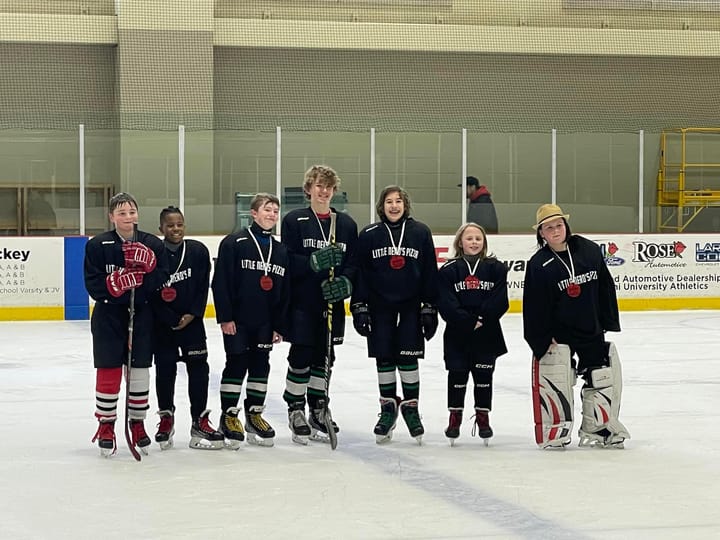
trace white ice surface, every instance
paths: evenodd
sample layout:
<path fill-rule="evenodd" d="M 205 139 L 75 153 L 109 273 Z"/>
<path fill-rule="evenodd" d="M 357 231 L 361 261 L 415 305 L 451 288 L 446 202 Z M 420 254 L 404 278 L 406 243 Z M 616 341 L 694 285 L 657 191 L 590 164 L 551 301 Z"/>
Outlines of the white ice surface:
<path fill-rule="evenodd" d="M 497 361 L 492 424 L 496 434 L 488 448 L 472 436 L 469 412 L 456 447 L 450 447 L 443 434 L 447 419 L 441 328 L 421 365 L 421 411 L 426 429 L 423 446 L 418 446 L 400 423 L 390 444 L 378 446 L 372 433 L 378 411 L 375 363 L 367 358 L 364 343 L 348 324 L 348 342 L 338 349 L 338 361 L 331 387 L 332 409 L 341 429 L 337 451 L 319 442 L 303 447 L 290 442 L 283 394 L 287 344 L 274 350 L 266 416 L 278 433 L 273 449 L 243 445 L 239 451 L 189 450 L 189 417 L 185 368 L 178 372 L 175 449 L 161 452 L 155 443 L 140 464 L 132 459 L 118 423 L 118 454 L 103 460 L 90 440 L 96 429 L 90 331 L 88 322 L 0 322 L 0 429 L 0 539 L 39 539 L 322 538 L 464 539 L 477 538 L 610 538 L 655 539 L 720 538 L 720 312 L 622 313 L 623 333 L 612 335 L 624 364 L 624 390 L 621 418 L 633 436 L 624 451 L 579 449 L 575 432 L 572 446 L 564 451 L 540 451 L 534 444 L 530 392 L 530 361 L 518 314 L 502 319 L 510 352 Z M 221 337 L 215 321 L 207 320 L 211 368 L 209 405 L 215 425 L 219 410 L 219 381 L 224 361 Z M 154 435 L 157 416 L 153 390 L 147 428 Z M 576 418 L 580 414 L 576 388 Z"/>

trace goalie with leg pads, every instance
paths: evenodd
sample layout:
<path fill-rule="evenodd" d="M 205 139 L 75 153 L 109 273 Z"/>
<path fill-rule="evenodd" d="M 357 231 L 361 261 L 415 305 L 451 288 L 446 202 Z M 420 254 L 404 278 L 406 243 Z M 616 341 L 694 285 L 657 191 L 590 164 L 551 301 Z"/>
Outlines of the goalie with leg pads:
<path fill-rule="evenodd" d="M 579 431 L 579 446 L 594 446 L 612 448 L 624 448 L 624 440 L 630 438 L 629 432 L 619 420 L 619 413 L 622 390 L 622 376 L 620 359 L 614 344 L 609 341 L 606 345 L 608 349 L 608 360 L 609 366 L 591 369 L 586 377 L 590 384 L 585 384 L 581 392 L 583 417 Z"/>
<path fill-rule="evenodd" d="M 571 364 L 571 355 L 570 348 L 562 343 L 554 346 L 540 359 L 533 358 L 532 377 L 532 393 L 536 443 L 542 448 L 563 447 L 570 443 L 573 423 L 573 409 L 574 405 L 573 388 L 575 381 L 575 374 Z"/>

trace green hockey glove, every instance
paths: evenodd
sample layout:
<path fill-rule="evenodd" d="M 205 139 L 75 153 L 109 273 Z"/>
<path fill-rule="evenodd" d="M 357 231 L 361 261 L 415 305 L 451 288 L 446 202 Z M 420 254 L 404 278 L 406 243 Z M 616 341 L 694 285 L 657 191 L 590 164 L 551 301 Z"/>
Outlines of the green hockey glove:
<path fill-rule="evenodd" d="M 340 266 L 343 260 L 344 254 L 343 250 L 339 247 L 335 245 L 331 245 L 313 252 L 310 256 L 310 265 L 313 271 L 316 272 L 325 271 Z"/>
<path fill-rule="evenodd" d="M 329 303 L 334 303 L 339 302 L 351 296 L 352 292 L 352 285 L 348 278 L 344 276 L 340 276 L 330 280 L 324 280 L 321 284 L 321 288 L 324 299 Z"/>

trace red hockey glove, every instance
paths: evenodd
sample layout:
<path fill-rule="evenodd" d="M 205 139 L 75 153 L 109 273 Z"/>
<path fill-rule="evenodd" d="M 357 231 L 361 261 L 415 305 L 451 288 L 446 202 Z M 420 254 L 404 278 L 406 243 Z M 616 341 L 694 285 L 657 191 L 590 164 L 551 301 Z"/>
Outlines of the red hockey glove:
<path fill-rule="evenodd" d="M 155 253 L 149 248 L 143 244 L 138 242 L 125 242 L 122 246 L 125 262 L 125 267 L 132 270 L 139 270 L 145 273 L 152 272 L 155 268 L 157 264 Z"/>
<path fill-rule="evenodd" d="M 143 272 L 139 271 L 129 271 L 123 268 L 123 269 L 116 270 L 107 276 L 106 281 L 106 288 L 113 297 L 119 297 L 127 291 L 141 286 L 143 281 Z"/>

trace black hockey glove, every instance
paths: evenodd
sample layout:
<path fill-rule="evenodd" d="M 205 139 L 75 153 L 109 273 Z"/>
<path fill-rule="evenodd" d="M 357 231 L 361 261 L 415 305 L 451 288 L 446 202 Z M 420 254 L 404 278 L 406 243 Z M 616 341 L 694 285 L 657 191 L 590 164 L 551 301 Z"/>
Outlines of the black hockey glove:
<path fill-rule="evenodd" d="M 310 263 L 311 269 L 315 272 L 325 271 L 339 266 L 342 264 L 344 253 L 340 247 L 333 245 L 331 245 L 313 252 L 310 256 Z"/>
<path fill-rule="evenodd" d="M 351 311 L 353 318 L 353 325 L 358 334 L 364 337 L 368 337 L 372 332 L 372 322 L 368 306 L 364 303 L 356 303 L 351 306 Z"/>
<path fill-rule="evenodd" d="M 435 334 L 438 326 L 438 313 L 436 308 L 430 304 L 423 304 L 423 305 L 420 311 L 420 321 L 424 338 L 429 341 Z"/>
<path fill-rule="evenodd" d="M 329 303 L 334 303 L 339 302 L 351 296 L 352 292 L 352 285 L 348 278 L 344 276 L 340 276 L 331 280 L 327 279 L 321 283 L 321 287 L 323 298 Z"/>

